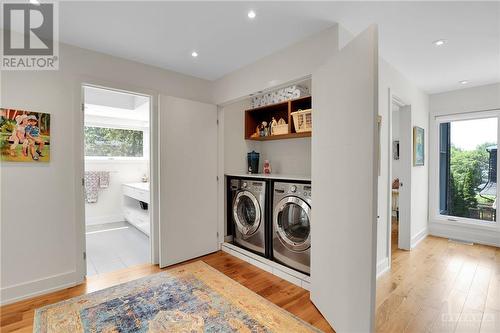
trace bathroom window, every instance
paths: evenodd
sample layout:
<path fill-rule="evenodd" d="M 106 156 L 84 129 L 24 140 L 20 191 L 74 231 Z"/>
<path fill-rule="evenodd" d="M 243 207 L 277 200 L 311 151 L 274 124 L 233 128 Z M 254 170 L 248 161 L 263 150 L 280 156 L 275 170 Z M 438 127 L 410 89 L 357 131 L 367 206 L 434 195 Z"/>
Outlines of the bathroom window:
<path fill-rule="evenodd" d="M 474 119 L 468 118 L 439 123 L 439 213 L 451 220 L 492 222 L 496 222 L 497 202 L 497 157 L 498 117 Z"/>
<path fill-rule="evenodd" d="M 85 157 L 113 157 L 136 158 L 145 158 L 144 136 L 145 138 L 144 131 L 133 129 L 111 128 L 107 127 L 85 126 L 84 130 L 85 140 Z"/>

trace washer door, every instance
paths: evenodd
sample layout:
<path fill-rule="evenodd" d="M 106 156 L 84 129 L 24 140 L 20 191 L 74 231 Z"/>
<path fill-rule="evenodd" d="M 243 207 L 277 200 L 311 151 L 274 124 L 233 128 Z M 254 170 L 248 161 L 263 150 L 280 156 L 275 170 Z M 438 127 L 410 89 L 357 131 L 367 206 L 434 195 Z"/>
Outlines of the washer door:
<path fill-rule="evenodd" d="M 255 196 L 250 192 L 245 190 L 238 192 L 233 203 L 233 217 L 237 227 L 239 231 L 245 239 L 251 236 L 258 230 L 261 222 L 261 208 Z"/>
<path fill-rule="evenodd" d="M 277 232 L 278 238 L 285 247 L 292 251 L 300 252 L 310 248 L 310 215 L 311 209 L 307 202 L 297 197 L 290 196 L 282 199 L 276 206 L 274 212 L 274 222 Z"/>

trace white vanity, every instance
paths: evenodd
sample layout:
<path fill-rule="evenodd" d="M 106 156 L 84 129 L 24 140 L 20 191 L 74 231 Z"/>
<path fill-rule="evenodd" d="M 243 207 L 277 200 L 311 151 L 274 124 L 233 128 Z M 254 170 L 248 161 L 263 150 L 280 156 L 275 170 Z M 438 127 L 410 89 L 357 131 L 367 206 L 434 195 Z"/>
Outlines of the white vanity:
<path fill-rule="evenodd" d="M 123 200 L 124 206 L 124 216 L 126 221 L 133 225 L 148 236 L 150 235 L 150 217 L 149 213 L 150 193 L 150 183 L 139 182 L 137 183 L 126 183 L 122 184 L 122 191 L 124 196 Z"/>

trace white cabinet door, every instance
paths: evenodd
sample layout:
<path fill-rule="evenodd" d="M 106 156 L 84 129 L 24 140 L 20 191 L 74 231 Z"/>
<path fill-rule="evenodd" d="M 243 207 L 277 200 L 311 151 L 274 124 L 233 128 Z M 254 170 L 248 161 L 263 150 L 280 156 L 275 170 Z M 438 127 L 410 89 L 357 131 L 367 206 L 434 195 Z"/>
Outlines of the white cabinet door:
<path fill-rule="evenodd" d="M 160 195 L 159 199 L 160 213 L 160 268 L 213 252 L 218 250 L 217 227 L 217 110 L 215 105 L 208 104 L 166 96 L 160 96 L 159 130 L 160 136 L 159 144 L 160 156 Z"/>
<path fill-rule="evenodd" d="M 311 252 L 311 299 L 317 307 L 337 332 L 373 332 L 376 282 L 376 229 L 377 151 L 376 147 L 378 99 L 378 55 L 376 26 L 372 26 L 353 40 L 313 73 L 312 77 L 313 107 L 312 166 L 312 189 Z"/>

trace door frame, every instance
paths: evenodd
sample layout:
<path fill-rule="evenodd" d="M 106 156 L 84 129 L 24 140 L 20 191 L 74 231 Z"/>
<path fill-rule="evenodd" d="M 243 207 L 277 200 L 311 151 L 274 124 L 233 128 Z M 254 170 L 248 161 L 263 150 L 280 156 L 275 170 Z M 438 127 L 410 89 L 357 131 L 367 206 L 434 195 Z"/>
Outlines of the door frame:
<path fill-rule="evenodd" d="M 393 153 L 393 144 L 392 146 L 393 138 L 393 103 L 395 103 L 401 107 L 410 107 L 410 119 L 411 117 L 411 104 L 406 102 L 405 100 L 399 97 L 400 95 L 395 92 L 392 88 L 389 88 L 388 93 L 388 117 L 389 121 L 388 128 L 389 132 L 388 139 L 389 154 L 388 155 L 388 197 L 387 204 L 388 202 L 387 211 L 387 231 L 386 247 L 388 259 L 388 266 L 390 271 L 392 264 L 392 191 L 393 169 L 392 165 Z M 409 227 L 410 235 L 407 236 L 411 243 L 411 219 L 409 220 Z M 400 233 L 401 229 L 398 230 L 398 248 L 399 246 Z M 410 170 L 409 174 L 411 178 L 411 162 L 409 166 Z M 410 194 L 411 192 L 411 179 L 410 181 Z M 411 244 L 410 244 L 407 250 L 410 250 Z"/>
<path fill-rule="evenodd" d="M 84 107 L 85 103 L 84 88 L 91 87 L 148 97 L 150 102 L 149 109 L 149 136 L 150 140 L 149 157 L 150 196 L 151 208 L 150 216 L 151 224 L 150 247 L 150 264 L 158 264 L 159 260 L 159 214 L 158 189 L 159 170 L 158 149 L 159 145 L 158 140 L 159 136 L 158 117 L 158 100 L 159 92 L 139 87 L 93 79 L 95 78 L 82 77 L 77 82 L 75 89 L 75 102 L 79 103 L 75 106 L 79 116 L 75 118 L 75 153 L 74 157 L 75 167 L 75 174 L 80 176 L 75 178 L 76 217 L 77 221 L 76 226 L 76 274 L 80 277 L 79 281 L 84 281 L 87 275 L 86 266 L 86 244 L 85 199 L 83 183 L 85 167 L 84 148 L 84 138 L 83 134 L 84 126 Z"/>

